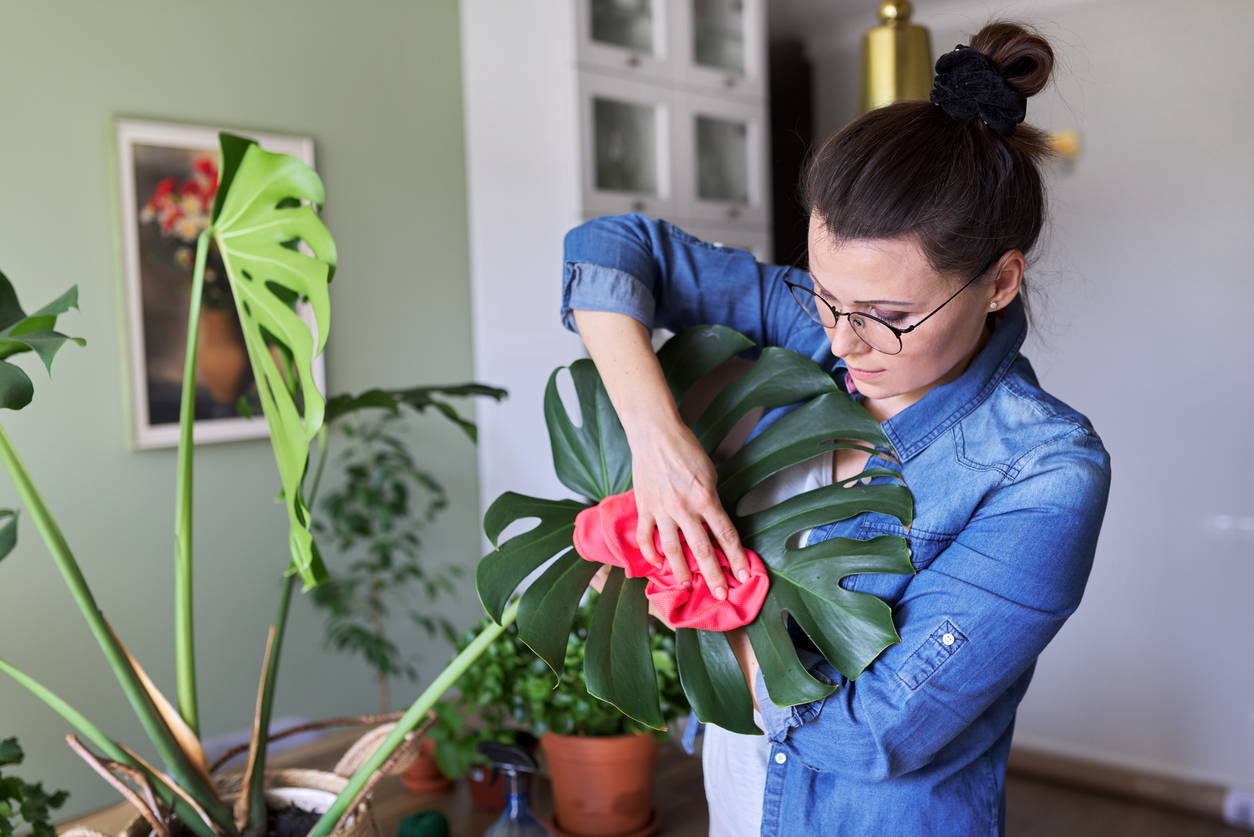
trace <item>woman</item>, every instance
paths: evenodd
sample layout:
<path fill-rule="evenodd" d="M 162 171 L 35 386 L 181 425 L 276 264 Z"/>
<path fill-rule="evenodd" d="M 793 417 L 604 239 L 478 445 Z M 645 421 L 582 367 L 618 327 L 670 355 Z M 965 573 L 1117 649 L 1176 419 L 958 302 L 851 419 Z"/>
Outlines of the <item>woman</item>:
<path fill-rule="evenodd" d="M 740 501 L 739 514 L 819 485 L 847 481 L 873 465 L 898 465 L 915 499 L 916 518 L 908 532 L 886 515 L 871 513 L 804 532 L 805 544 L 838 537 L 907 536 L 915 575 L 871 573 L 845 577 L 841 586 L 879 596 L 892 606 L 900 638 L 852 682 L 806 648 L 804 633 L 793 633 L 813 676 L 837 687 L 827 698 L 800 706 L 776 707 L 743 631 L 730 633 L 766 735 L 742 736 L 707 725 L 703 756 L 713 835 L 995 835 L 1004 831 L 1004 773 L 1016 713 L 1040 653 L 1080 602 L 1091 565 L 1109 490 L 1110 458 L 1088 419 L 1041 388 L 1028 360 L 1018 352 L 1027 331 L 1025 264 L 1045 219 L 1040 162 L 1049 152 L 1045 134 L 1023 123 L 1024 103 L 1047 82 L 1054 58 L 1047 41 L 1019 24 L 999 20 L 939 59 L 931 101 L 901 102 L 864 114 L 826 141 L 808 163 L 800 192 L 809 215 L 809 271 L 758 263 L 747 253 L 700 241 L 667 222 L 631 215 L 595 219 L 566 235 L 562 321 L 581 335 L 622 421 L 632 450 L 639 545 L 646 558 L 722 598 L 747 566 L 736 530 L 716 497 L 714 465 L 679 417 L 652 349 L 649 328 L 722 322 L 759 343 L 791 348 L 823 365 L 879 421 L 901 461 L 851 450 L 830 451 L 773 476 Z M 755 435 L 791 408 L 784 406 L 762 417 Z M 681 535 L 697 558 L 694 574 L 683 555 Z M 721 571 L 715 548 L 724 553 L 730 576 Z"/>

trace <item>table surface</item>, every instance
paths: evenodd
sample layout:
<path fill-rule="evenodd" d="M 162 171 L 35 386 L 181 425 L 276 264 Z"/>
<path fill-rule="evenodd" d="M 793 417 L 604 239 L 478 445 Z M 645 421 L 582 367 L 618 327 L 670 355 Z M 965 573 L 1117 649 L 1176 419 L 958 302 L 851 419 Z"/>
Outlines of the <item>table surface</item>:
<path fill-rule="evenodd" d="M 660 745 L 655 778 L 654 804 L 659 814 L 659 834 L 677 837 L 705 837 L 708 832 L 708 814 L 704 795 L 699 750 L 696 756 L 687 756 L 674 738 Z M 399 775 L 383 777 L 373 790 L 372 805 L 383 837 L 396 837 L 399 820 L 419 810 L 438 809 L 447 816 L 452 837 L 479 837 L 499 816 L 499 812 L 474 811 L 467 782 L 458 780 L 449 791 L 418 795 L 405 788 Z M 275 754 L 269 761 L 272 767 L 305 767 L 330 770 L 348 746 L 361 735 L 360 728 L 330 734 L 315 743 Z M 120 803 L 57 824 L 58 833 L 76 825 L 93 828 L 107 835 L 116 835 L 136 815 L 129 803 Z M 551 784 L 543 768 L 532 783 L 531 811 L 543 821 L 552 814 Z"/>

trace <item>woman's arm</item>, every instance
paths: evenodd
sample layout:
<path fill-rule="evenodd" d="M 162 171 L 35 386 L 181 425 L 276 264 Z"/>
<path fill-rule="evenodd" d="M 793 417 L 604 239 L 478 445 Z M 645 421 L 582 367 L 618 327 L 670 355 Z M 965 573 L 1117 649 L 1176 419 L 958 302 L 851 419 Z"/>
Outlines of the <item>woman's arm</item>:
<path fill-rule="evenodd" d="M 769 699 L 759 671 L 753 688 L 769 737 L 808 767 L 874 780 L 891 779 L 921 767 L 980 716 L 1024 674 L 1080 602 L 1092 562 L 1109 490 L 1109 456 L 1096 435 L 1078 425 L 1074 433 L 1041 451 L 980 507 L 954 542 L 911 579 L 893 611 L 902 641 L 889 647 L 853 682 L 822 661 L 811 672 L 838 687 L 830 696 L 810 704 L 780 708 Z M 986 729 L 989 746 L 1005 729 L 991 724 Z"/>
<path fill-rule="evenodd" d="M 582 334 L 573 312 L 595 310 L 629 315 L 647 329 L 664 328 L 677 332 L 691 325 L 713 323 L 724 325 L 746 334 L 758 345 L 745 356 L 755 359 L 765 345 L 785 346 L 810 357 L 823 340 L 823 331 L 793 300 L 782 280 L 790 269 L 757 261 L 750 252 L 703 241 L 666 221 L 632 213 L 595 218 L 569 230 L 564 239 L 564 273 L 562 287 L 561 320 L 566 329 Z"/>

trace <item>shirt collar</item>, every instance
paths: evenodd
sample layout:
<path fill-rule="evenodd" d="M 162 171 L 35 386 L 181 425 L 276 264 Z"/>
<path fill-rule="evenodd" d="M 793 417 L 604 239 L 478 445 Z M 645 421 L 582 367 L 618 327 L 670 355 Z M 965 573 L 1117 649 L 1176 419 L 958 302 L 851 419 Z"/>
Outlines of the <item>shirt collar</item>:
<path fill-rule="evenodd" d="M 929 390 L 921 399 L 880 424 L 903 463 L 923 450 L 935 439 L 981 404 L 999 383 L 1017 356 L 1027 333 L 1026 317 L 1021 296 L 1017 295 L 1003 311 L 992 313 L 994 329 L 986 344 L 958 378 Z M 847 387 L 853 380 L 847 373 L 844 358 L 837 360 L 838 379 Z M 863 396 L 856 392 L 853 397 L 861 403 Z"/>

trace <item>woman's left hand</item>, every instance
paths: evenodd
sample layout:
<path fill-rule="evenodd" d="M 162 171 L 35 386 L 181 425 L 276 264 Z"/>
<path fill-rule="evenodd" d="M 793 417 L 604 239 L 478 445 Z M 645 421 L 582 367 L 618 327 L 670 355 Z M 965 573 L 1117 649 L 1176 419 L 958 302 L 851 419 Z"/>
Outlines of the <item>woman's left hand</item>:
<path fill-rule="evenodd" d="M 609 571 L 613 568 L 608 563 L 600 568 L 590 581 L 590 585 L 599 593 L 601 592 L 605 581 L 608 577 Z M 676 628 L 666 620 L 650 601 L 648 613 L 672 631 Z"/>

